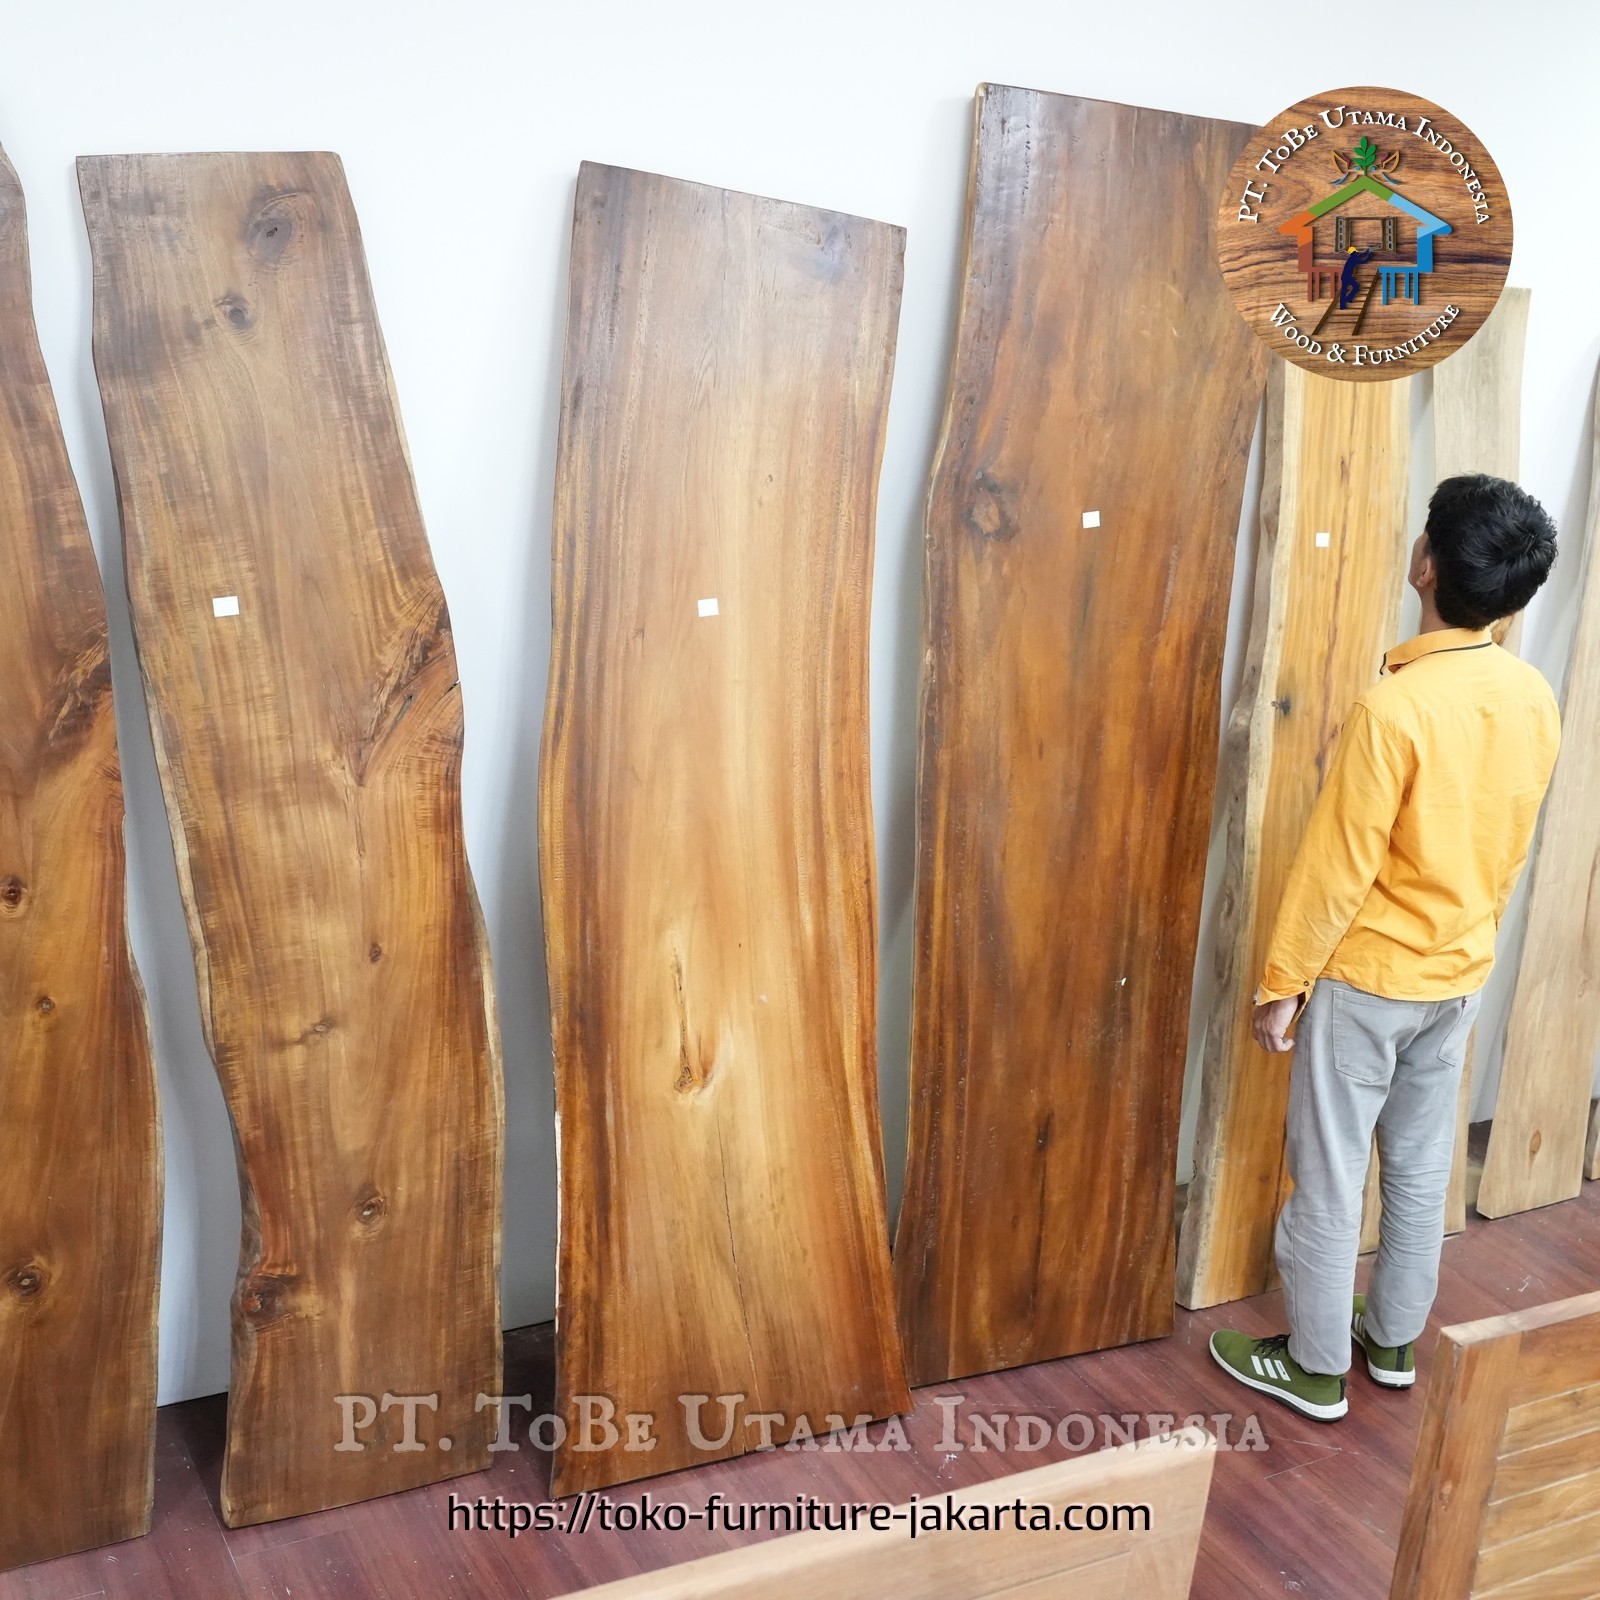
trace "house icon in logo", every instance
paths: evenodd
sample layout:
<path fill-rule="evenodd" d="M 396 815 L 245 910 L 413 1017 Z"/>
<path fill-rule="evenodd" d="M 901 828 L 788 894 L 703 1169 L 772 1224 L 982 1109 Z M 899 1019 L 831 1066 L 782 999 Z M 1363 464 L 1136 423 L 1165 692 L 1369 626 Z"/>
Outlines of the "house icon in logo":
<path fill-rule="evenodd" d="M 1381 304 L 1386 306 L 1401 295 L 1420 306 L 1423 276 L 1434 272 L 1434 240 L 1453 231 L 1449 223 L 1399 194 L 1393 185 L 1374 174 L 1377 150 L 1366 140 L 1357 148 L 1354 166 L 1338 158 L 1346 169 L 1334 191 L 1280 225 L 1279 232 L 1297 241 L 1297 265 L 1306 278 L 1307 299 L 1315 303 L 1327 290 L 1333 299 L 1314 332 L 1320 331 L 1331 317 L 1351 306 L 1359 286 L 1356 276 L 1360 266 L 1375 259 L 1376 269 L 1359 304 L 1353 332 L 1359 332 L 1374 294 L 1381 292 Z M 1347 208 L 1360 197 L 1378 202 L 1382 208 L 1352 213 Z"/>

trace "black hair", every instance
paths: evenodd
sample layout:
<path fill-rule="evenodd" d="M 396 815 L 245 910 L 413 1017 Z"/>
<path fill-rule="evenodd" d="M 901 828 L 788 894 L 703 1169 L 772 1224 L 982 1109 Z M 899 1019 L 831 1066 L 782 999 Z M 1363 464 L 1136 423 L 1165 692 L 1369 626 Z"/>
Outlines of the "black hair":
<path fill-rule="evenodd" d="M 1538 500 L 1512 482 L 1482 474 L 1454 476 L 1439 483 L 1430 501 L 1426 530 L 1437 573 L 1435 604 L 1441 619 L 1451 627 L 1480 628 L 1523 610 L 1549 575 L 1557 554 L 1557 527 Z"/>

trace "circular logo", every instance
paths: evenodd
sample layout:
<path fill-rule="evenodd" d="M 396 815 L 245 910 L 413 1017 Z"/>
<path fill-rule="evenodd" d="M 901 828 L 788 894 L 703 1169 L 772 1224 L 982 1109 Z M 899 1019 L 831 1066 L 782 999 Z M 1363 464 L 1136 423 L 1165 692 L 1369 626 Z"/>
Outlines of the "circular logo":
<path fill-rule="evenodd" d="M 1242 316 L 1271 349 L 1308 370 L 1354 381 L 1395 379 L 1428 367 L 1464 344 L 1484 322 L 1498 300 L 1509 269 L 1513 237 L 1511 210 L 1501 174 L 1477 137 L 1444 109 L 1404 91 L 1352 87 L 1310 97 L 1277 116 L 1254 136 L 1236 163 L 1218 215 L 1218 257 L 1223 277 Z"/>

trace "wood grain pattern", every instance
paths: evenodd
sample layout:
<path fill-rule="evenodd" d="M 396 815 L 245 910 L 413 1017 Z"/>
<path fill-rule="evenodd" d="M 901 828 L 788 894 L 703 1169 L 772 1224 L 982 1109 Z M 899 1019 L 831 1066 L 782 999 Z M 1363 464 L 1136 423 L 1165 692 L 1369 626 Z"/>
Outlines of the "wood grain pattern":
<path fill-rule="evenodd" d="M 914 1382 L 926 1383 L 1161 1335 L 1172 1328 L 1173 1190 L 1190 987 L 1212 801 L 1223 632 L 1247 451 L 1259 401 L 1265 358 L 1224 297 L 1211 261 L 1211 211 L 1244 126 L 990 84 L 978 92 L 957 350 L 927 510 L 909 1158 L 895 1254 L 898 1306 Z"/>
<path fill-rule="evenodd" d="M 1250 1035 L 1250 1013 L 1282 891 L 1350 704 L 1377 679 L 1384 651 L 1395 641 L 1406 568 L 1410 379 L 1375 386 L 1344 384 L 1277 363 L 1269 381 L 1261 528 L 1243 682 L 1228 728 L 1224 767 L 1228 855 L 1219 922 L 1215 995 L 1207 1030 L 1193 1176 L 1179 1250 L 1178 1299 L 1185 1307 L 1207 1306 L 1261 1292 L 1274 1280 L 1273 1229 L 1288 1186 L 1283 1147 L 1290 1075 L 1285 1059 L 1260 1051 Z"/>
<path fill-rule="evenodd" d="M 487 950 L 463 849 L 459 791 L 463 717 L 447 614 L 420 517 L 355 220 L 337 157 L 321 154 L 84 157 L 78 168 L 94 263 L 94 352 L 118 482 L 131 609 L 198 976 L 203 1026 L 234 1124 L 244 1207 L 222 1509 L 233 1526 L 332 1506 L 484 1467 L 494 1414 L 474 1410 L 477 1394 L 499 1392 L 500 1069 Z M 338 1395 L 368 1396 L 375 1414 L 344 1452 Z M 406 1408 L 384 1396 L 437 1395 L 437 1410 L 416 1409 L 416 1449 L 402 1449 Z M 218 614 L 217 598 L 235 597 L 238 615 Z"/>
<path fill-rule="evenodd" d="M 907 1534 L 916 1505 L 896 1507 L 898 1520 L 880 1529 L 800 1532 L 582 1591 L 596 1600 L 764 1600 L 776 1594 L 826 1594 L 834 1600 L 879 1600 L 884 1594 L 915 1595 L 921 1600 L 967 1600 L 1000 1595 L 1009 1600 L 1041 1600 L 1069 1593 L 1077 1600 L 1187 1600 L 1216 1454 L 1215 1440 L 1193 1426 L 1175 1434 L 1006 1475 L 950 1496 L 973 1527 Z M 1114 1530 L 1062 1532 L 1061 1518 L 1069 1505 L 1081 1525 L 1088 1504 L 1148 1508 L 1148 1532 L 1130 1529 L 1131 1517 Z M 1049 1512 L 1054 1533 L 1025 1523 L 1038 1508 Z M 1025 1526 L 1019 1531 L 1012 1506 L 1021 1503 Z M 992 1517 L 999 1526 L 977 1526 Z"/>
<path fill-rule="evenodd" d="M 1434 1360 L 1390 1600 L 1458 1600 L 1464 1596 L 1588 1597 L 1597 1591 L 1583 1585 L 1600 1572 L 1589 1567 L 1599 1546 L 1600 1508 L 1592 1483 L 1600 1479 L 1600 1431 L 1593 1428 L 1583 1396 L 1600 1382 L 1600 1293 L 1442 1329 Z M 1558 1434 L 1564 1420 L 1572 1431 Z"/>
<path fill-rule="evenodd" d="M 1473 1590 L 1472 1600 L 1596 1600 L 1600 1595 L 1600 1551 L 1593 1551 L 1560 1568 L 1547 1568 L 1531 1578 L 1491 1590 Z"/>
<path fill-rule="evenodd" d="M 1507 286 L 1483 326 L 1466 345 L 1440 362 L 1432 374 L 1436 482 L 1461 474 L 1484 473 L 1516 482 L 1520 474 L 1520 421 L 1524 348 L 1531 297 L 1529 289 Z"/>
<path fill-rule="evenodd" d="M 1426 1410 L 1413 1461 L 1407 1504 L 1389 1600 L 1460 1600 L 1469 1590 L 1517 1353 L 1517 1337 L 1458 1340 L 1449 1329 L 1441 1331 L 1428 1391 Z"/>
<path fill-rule="evenodd" d="M 1600 1469 L 1600 1430 L 1589 1429 L 1501 1455 L 1491 1499 L 1508 1499 L 1533 1492 L 1549 1484 L 1580 1476 Z M 1596 1351 L 1593 1370 L 1600 1371 L 1600 1351 Z"/>
<path fill-rule="evenodd" d="M 1503 1447 L 1509 1451 L 1530 1449 L 1579 1432 L 1600 1427 L 1600 1382 L 1546 1396 L 1515 1407 L 1508 1414 Z"/>
<path fill-rule="evenodd" d="M 1498 1217 L 1576 1196 L 1585 1172 L 1587 1127 L 1596 1056 L 1600 1051 L 1600 895 L 1593 891 L 1600 874 L 1600 551 L 1600 435 L 1597 431 L 1580 610 L 1564 691 L 1562 745 L 1546 801 L 1536 846 L 1522 955 L 1508 1021 L 1497 1101 L 1476 1208 L 1483 1216 Z"/>
<path fill-rule="evenodd" d="M 553 1464 L 558 1495 L 736 1454 L 759 1443 L 758 1413 L 779 1414 L 775 1440 L 909 1407 L 891 1301 L 875 1066 L 876 912 L 868 748 L 868 626 L 876 491 L 902 281 L 903 231 L 886 224 L 587 162 L 578 180 L 554 528 L 554 641 L 541 774 L 540 844 L 560 1132 L 557 1408 L 575 1428 Z M 654 1448 L 576 1449 L 584 1395 L 654 1418 Z M 709 1396 L 697 1445 L 681 1395 Z M 725 1436 L 717 1395 L 737 1396 Z"/>
<path fill-rule="evenodd" d="M 9 160 L 0 153 L 0 1150 L 0 1570 L 146 1533 L 152 1502 L 162 1170 L 155 1078 L 143 998 L 126 937 L 123 802 L 103 591 L 34 326 L 26 218 L 21 188 Z"/>
<path fill-rule="evenodd" d="M 1592 1106 L 1589 1128 L 1585 1161 L 1585 1176 L 1590 1180 L 1600 1180 L 1600 1100 Z"/>
<path fill-rule="evenodd" d="M 1520 421 L 1524 350 L 1530 290 L 1508 287 L 1481 330 L 1461 349 L 1442 361 L 1431 373 L 1434 425 L 1435 483 L 1461 474 L 1484 473 L 1515 482 L 1520 477 Z M 1446 1236 L 1462 1232 L 1466 1226 L 1468 1137 L 1475 1075 L 1476 1028 L 1466 1048 L 1458 1101 L 1456 1141 L 1446 1204 Z M 1374 1147 L 1363 1218 L 1362 1252 L 1377 1248 L 1381 1207 L 1378 1154 Z M 1520 644 L 1521 614 L 1494 625 L 1496 640 L 1514 652 Z"/>
<path fill-rule="evenodd" d="M 1483 1529 L 1483 1542 L 1487 1545 L 1509 1543 L 1556 1525 L 1600 1513 L 1600 1471 L 1551 1482 L 1531 1492 L 1489 1504 Z"/>

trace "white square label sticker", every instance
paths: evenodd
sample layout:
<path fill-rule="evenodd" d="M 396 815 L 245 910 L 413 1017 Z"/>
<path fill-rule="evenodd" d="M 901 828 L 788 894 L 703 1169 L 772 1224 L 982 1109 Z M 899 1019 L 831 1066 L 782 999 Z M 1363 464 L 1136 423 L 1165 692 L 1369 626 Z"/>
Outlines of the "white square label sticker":
<path fill-rule="evenodd" d="M 1316 548 L 1329 548 L 1331 545 L 1331 533 L 1326 531 L 1318 531 L 1315 535 L 1315 544 Z"/>
<path fill-rule="evenodd" d="M 1101 518 L 1099 510 L 1083 511 L 1082 518 L 1082 526 L 1085 530 L 1099 528 L 1101 524 Z"/>
<path fill-rule="evenodd" d="M 240 604 L 237 595 L 227 595 L 212 598 L 213 616 L 218 618 L 236 616 L 240 614 Z"/>
<path fill-rule="evenodd" d="M 717 597 L 701 598 L 697 603 L 698 615 L 702 618 L 717 616 L 720 612 Z"/>

